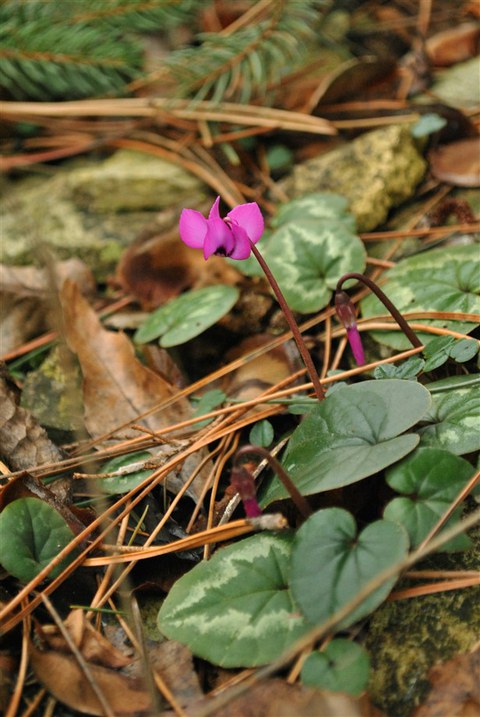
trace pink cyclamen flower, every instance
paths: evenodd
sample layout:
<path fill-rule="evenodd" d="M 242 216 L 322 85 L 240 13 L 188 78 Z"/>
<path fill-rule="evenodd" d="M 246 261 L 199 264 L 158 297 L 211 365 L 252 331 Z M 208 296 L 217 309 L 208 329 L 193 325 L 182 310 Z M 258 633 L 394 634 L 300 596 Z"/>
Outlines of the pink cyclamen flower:
<path fill-rule="evenodd" d="M 354 305 L 347 293 L 341 290 L 336 292 L 335 297 L 335 307 L 337 315 L 343 324 L 347 333 L 347 337 L 355 360 L 358 366 L 365 365 L 365 359 L 360 334 L 357 327 L 355 309 Z"/>
<path fill-rule="evenodd" d="M 254 202 L 239 205 L 231 210 L 223 220 L 220 216 L 219 211 L 220 197 L 217 197 L 211 209 L 207 220 L 200 212 L 190 209 L 182 209 L 179 225 L 180 237 L 185 244 L 193 248 L 203 248 L 204 258 L 208 259 L 212 254 L 229 257 L 238 260 L 249 258 L 251 251 L 251 243 L 255 244 L 260 238 L 264 229 L 264 220 L 258 205 Z"/>

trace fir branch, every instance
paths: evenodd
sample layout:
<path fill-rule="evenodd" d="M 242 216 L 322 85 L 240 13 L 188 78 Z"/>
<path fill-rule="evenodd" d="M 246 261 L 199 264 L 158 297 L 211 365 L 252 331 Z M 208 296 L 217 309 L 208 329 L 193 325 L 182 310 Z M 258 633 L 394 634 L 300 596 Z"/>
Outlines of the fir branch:
<path fill-rule="evenodd" d="M 142 62 L 142 52 L 139 43 L 130 37 L 125 37 L 104 27 L 96 27 L 83 23 L 72 23 L 68 15 L 59 13 L 57 3 L 26 2 L 21 4 L 10 2 L 0 8 L 0 86 L 15 99 L 47 100 L 52 99 L 73 99 L 122 91 L 127 83 L 139 75 Z"/>
<path fill-rule="evenodd" d="M 74 22 L 85 22 L 91 24 L 104 24 L 114 28 L 139 32 L 164 31 L 180 24 L 191 22 L 193 14 L 206 5 L 205 0 L 80 0 L 73 16 Z"/>
<path fill-rule="evenodd" d="M 199 35 L 200 46 L 182 49 L 173 53 L 166 64 L 177 86 L 177 95 L 181 97 L 192 96 L 198 100 L 208 97 L 219 102 L 225 99 L 247 102 L 253 97 L 265 97 L 268 87 L 277 85 L 283 76 L 302 64 L 305 58 L 307 41 L 312 38 L 315 25 L 319 18 L 319 9 L 322 4 L 317 0 L 273 0 L 265 6 L 265 11 L 249 23 L 236 22 L 238 29 L 230 33 L 227 27 L 222 33 L 207 33 Z"/>

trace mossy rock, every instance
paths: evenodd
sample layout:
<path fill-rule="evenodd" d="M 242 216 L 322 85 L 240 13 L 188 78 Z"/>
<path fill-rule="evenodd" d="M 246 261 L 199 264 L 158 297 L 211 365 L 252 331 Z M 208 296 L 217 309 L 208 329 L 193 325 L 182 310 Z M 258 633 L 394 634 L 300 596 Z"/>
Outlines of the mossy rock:
<path fill-rule="evenodd" d="M 49 248 L 57 259 L 67 259 L 73 256 L 84 260 L 101 282 L 114 270 L 125 248 L 130 245 L 147 225 L 156 221 L 160 212 L 167 208 L 172 227 L 177 222 L 182 206 L 197 206 L 206 196 L 206 186 L 177 165 L 140 153 L 121 150 L 108 159 L 96 162 L 88 158 L 67 163 L 54 170 L 53 176 L 29 177 L 7 184 L 2 225 L 2 261 L 7 264 L 22 265 L 44 263 L 44 247 Z"/>
<path fill-rule="evenodd" d="M 281 183 L 290 198 L 297 197 L 307 193 L 319 191 L 330 191 L 343 195 L 348 200 L 350 209 L 356 218 L 358 231 L 368 231 L 385 222 L 391 208 L 398 206 L 414 195 L 416 187 L 425 174 L 427 164 L 418 148 L 408 125 L 392 125 L 365 134 L 332 151 L 309 160 L 296 166 L 291 176 Z"/>
<path fill-rule="evenodd" d="M 65 347 L 55 347 L 38 369 L 30 372 L 25 380 L 22 393 L 21 405 L 32 413 L 40 424 L 51 431 L 60 435 L 77 432 L 83 429 L 83 402 L 81 386 L 81 374 L 75 357 Z"/>
<path fill-rule="evenodd" d="M 371 677 L 368 691 L 373 701 L 390 717 L 408 717 L 417 705 L 422 704 L 431 687 L 428 677 L 429 670 L 436 662 L 443 662 L 463 653 L 468 653 L 478 641 L 480 630 L 480 603 L 477 586 L 409 599 L 387 602 L 373 614 L 365 644 L 371 659 Z M 470 532 L 476 547 L 464 553 L 438 554 L 415 568 L 442 570 L 480 570 L 480 528 Z M 416 581 L 399 585 L 419 585 Z"/>

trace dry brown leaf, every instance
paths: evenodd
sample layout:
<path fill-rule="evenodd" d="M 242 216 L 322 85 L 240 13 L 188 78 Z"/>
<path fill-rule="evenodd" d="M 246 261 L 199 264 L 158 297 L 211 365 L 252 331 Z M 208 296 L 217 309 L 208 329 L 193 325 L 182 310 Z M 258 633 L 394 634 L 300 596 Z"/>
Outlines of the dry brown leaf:
<path fill-rule="evenodd" d="M 214 256 L 206 263 L 201 252 L 191 249 L 181 242 L 176 228 L 174 232 L 143 237 L 125 252 L 118 265 L 116 280 L 123 289 L 134 296 L 145 309 L 154 309 L 187 289 L 196 288 L 214 284 L 236 284 L 241 276 L 236 270 L 221 258 Z"/>
<path fill-rule="evenodd" d="M 476 56 L 480 47 L 480 27 L 475 23 L 462 23 L 460 25 L 438 33 L 429 38 L 426 43 L 426 50 L 429 57 L 433 64 L 438 67 L 447 67 L 467 60 Z"/>
<path fill-rule="evenodd" d="M 429 678 L 432 688 L 425 702 L 414 712 L 414 717 L 466 717 L 480 717 L 480 648 L 475 651 L 468 654 L 459 655 L 451 660 L 434 666 L 429 672 Z"/>
<path fill-rule="evenodd" d="M 49 438 L 46 432 L 37 422 L 30 412 L 17 404 L 18 398 L 18 390 L 9 377 L 5 366 L 0 363 L 0 454 L 2 458 L 9 466 L 11 470 L 21 470 L 37 466 L 44 463 L 56 462 L 62 458 L 60 452 Z"/>
<path fill-rule="evenodd" d="M 63 624 L 86 661 L 114 669 L 120 668 L 130 664 L 132 659 L 113 646 L 111 642 L 101 633 L 95 629 L 85 615 L 82 609 L 71 610 Z M 52 650 L 70 654 L 70 649 L 56 625 L 43 625 L 41 629 L 43 638 Z"/>
<path fill-rule="evenodd" d="M 54 697 L 71 708 L 90 715 L 104 715 L 104 711 L 98 698 L 86 678 L 74 656 L 50 650 L 39 650 L 30 642 L 29 647 L 30 663 L 37 679 L 41 682 Z M 147 711 L 151 705 L 150 697 L 140 682 L 121 673 L 105 667 L 89 663 L 88 668 L 95 681 L 115 715 L 129 715 L 141 713 Z"/>
<path fill-rule="evenodd" d="M 470 187 L 480 187 L 480 136 L 457 141 L 432 149 L 429 154 L 431 172 L 439 180 L 455 186 Z"/>
<path fill-rule="evenodd" d="M 300 367 L 298 360 L 293 350 L 293 344 L 288 342 L 252 360 L 227 375 L 223 383 L 222 388 L 230 397 L 244 401 L 252 400 L 262 392 L 274 385 L 289 377 L 292 373 Z M 264 334 L 259 334 L 246 339 L 227 354 L 227 361 L 233 361 L 271 342 L 272 336 Z M 257 410 L 263 407 L 258 405 Z"/>
<path fill-rule="evenodd" d="M 7 714 L 7 709 L 10 703 L 12 691 L 18 674 L 18 662 L 16 658 L 11 655 L 6 651 L 0 651 L 0 713 Z"/>
<path fill-rule="evenodd" d="M 193 655 L 187 647 L 173 640 L 167 640 L 163 642 L 152 642 L 148 647 L 148 659 L 153 669 L 158 672 L 180 705 L 185 707 L 203 697 L 198 675 L 194 668 Z"/>
<path fill-rule="evenodd" d="M 320 82 L 305 106 L 305 111 L 312 111 L 319 105 L 339 102 L 348 98 L 350 100 L 361 93 L 366 87 L 368 88 L 394 70 L 394 62 L 385 58 L 380 59 L 368 56 L 360 59 L 354 58 L 343 63 L 327 74 Z"/>
<path fill-rule="evenodd" d="M 85 424 L 88 431 L 92 437 L 98 437 L 106 433 L 115 431 L 121 425 L 128 422 L 140 422 L 151 430 L 157 430 L 191 417 L 190 405 L 186 399 L 179 400 L 171 407 L 148 416 L 140 421 L 138 417 L 163 401 L 175 395 L 176 391 L 168 382 L 143 365 L 135 356 L 134 348 L 126 335 L 104 329 L 94 311 L 83 297 L 75 282 L 65 281 L 60 294 L 64 316 L 65 334 L 68 345 L 78 358 L 82 369 Z M 120 434 L 122 438 L 138 436 L 138 432 L 125 428 Z"/>
<path fill-rule="evenodd" d="M 5 354 L 21 345 L 27 340 L 38 335 L 49 328 L 47 301 L 51 293 L 52 287 L 51 276 L 55 275 L 59 287 L 67 277 L 74 279 L 81 287 L 82 293 L 87 294 L 93 292 L 95 285 L 94 277 L 90 269 L 80 259 L 70 259 L 52 264 L 51 271 L 30 266 L 21 267 L 7 266 L 0 263 L 0 288 L 1 310 L 0 321 L 1 353 Z"/>
<path fill-rule="evenodd" d="M 215 712 L 215 717 L 382 717 L 380 712 L 372 706 L 367 696 L 356 698 L 345 694 L 316 690 L 298 685 L 290 685 L 285 681 L 278 678 L 274 678 L 260 683 L 250 688 L 248 692 Z M 195 715 L 194 708 L 191 716 Z"/>

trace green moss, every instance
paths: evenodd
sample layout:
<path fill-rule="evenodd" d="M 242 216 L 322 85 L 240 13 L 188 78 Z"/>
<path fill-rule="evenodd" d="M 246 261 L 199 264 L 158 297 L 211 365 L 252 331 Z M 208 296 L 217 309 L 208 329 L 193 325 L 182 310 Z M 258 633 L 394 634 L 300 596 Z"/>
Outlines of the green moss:
<path fill-rule="evenodd" d="M 421 597 L 385 603 L 372 617 L 365 645 L 370 654 L 372 670 L 369 691 L 374 702 L 391 717 L 407 717 L 417 705 L 423 701 L 430 687 L 427 673 L 433 664 L 447 660 L 459 654 L 468 652 L 477 643 L 480 630 L 480 605 L 477 588 L 469 588 Z M 449 570 L 478 570 L 480 566 L 480 529 L 473 533 L 475 548 L 460 554 L 438 554 L 418 567 L 424 569 Z"/>
<path fill-rule="evenodd" d="M 83 425 L 83 405 L 81 387 L 81 376 L 79 368 L 73 356 L 63 348 L 57 347 L 50 354 L 37 371 L 30 372 L 26 378 L 22 394 L 21 405 L 30 410 L 40 424 L 45 427 L 62 431 L 79 431 Z"/>

